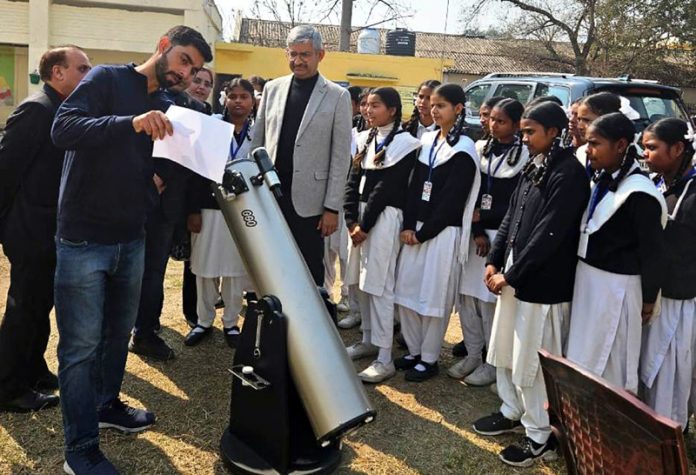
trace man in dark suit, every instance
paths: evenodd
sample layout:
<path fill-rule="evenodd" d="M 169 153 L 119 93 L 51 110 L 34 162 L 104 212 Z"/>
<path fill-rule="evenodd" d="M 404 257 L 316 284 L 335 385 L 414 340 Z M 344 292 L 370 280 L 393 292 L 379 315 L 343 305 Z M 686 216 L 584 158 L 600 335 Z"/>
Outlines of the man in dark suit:
<path fill-rule="evenodd" d="M 50 138 L 51 125 L 59 105 L 74 89 L 91 68 L 90 60 L 80 48 L 73 46 L 53 48 L 42 55 L 39 67 L 40 76 L 45 83 L 42 90 L 23 101 L 8 119 L 4 136 L 0 144 L 0 241 L 11 266 L 10 281 L 5 313 L 0 330 L 0 410 L 23 412 L 54 406 L 58 403 L 58 396 L 43 393 L 59 389 L 57 377 L 48 370 L 44 357 L 50 331 L 49 314 L 53 306 L 54 273 L 56 260 L 54 236 L 56 231 L 57 202 L 64 151 L 55 147 Z"/>

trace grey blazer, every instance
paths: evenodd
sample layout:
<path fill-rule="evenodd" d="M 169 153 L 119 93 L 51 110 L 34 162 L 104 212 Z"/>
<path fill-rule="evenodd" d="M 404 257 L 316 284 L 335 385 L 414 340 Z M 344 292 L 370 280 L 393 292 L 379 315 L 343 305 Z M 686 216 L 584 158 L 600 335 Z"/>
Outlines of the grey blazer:
<path fill-rule="evenodd" d="M 350 163 L 351 131 L 352 125 L 350 95 L 346 89 L 331 82 L 319 75 L 301 122 L 295 143 L 294 158 L 294 171 L 291 192 L 291 200 L 298 215 L 305 217 L 321 215 L 326 208 L 337 211 L 341 209 L 346 179 Z M 266 84 L 257 115 L 251 149 L 262 146 L 267 149 L 271 158 L 275 161 L 288 94 L 292 78 L 292 74 L 272 80 Z"/>

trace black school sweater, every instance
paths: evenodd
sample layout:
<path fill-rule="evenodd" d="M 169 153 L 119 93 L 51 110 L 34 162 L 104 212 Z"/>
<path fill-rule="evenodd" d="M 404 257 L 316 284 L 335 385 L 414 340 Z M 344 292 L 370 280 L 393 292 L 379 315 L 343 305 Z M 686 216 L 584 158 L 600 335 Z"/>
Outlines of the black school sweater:
<path fill-rule="evenodd" d="M 476 203 L 476 207 L 480 213 L 480 219 L 474 229 L 493 230 L 498 229 L 507 211 L 510 200 L 516 188 L 520 178 L 520 174 L 510 178 L 492 177 L 489 190 L 489 182 L 488 169 L 481 168 L 481 185 L 478 198 Z M 497 143 L 493 146 L 492 155 L 501 155 L 510 148 L 514 144 L 505 144 Z M 485 210 L 481 209 L 481 199 L 484 194 L 490 194 L 493 198 L 492 206 L 490 210 Z M 499 157 L 491 165 L 491 172 L 495 171 L 495 168 L 498 164 Z M 481 232 L 475 232 L 476 236 Z"/>
<path fill-rule="evenodd" d="M 372 229 L 383 210 L 389 205 L 402 210 L 405 204 L 409 177 L 419 152 L 416 150 L 403 157 L 399 162 L 390 167 L 382 169 L 359 169 L 351 168 L 345 190 L 344 203 L 345 220 L 348 228 L 357 223 L 366 234 Z M 362 217 L 359 216 L 359 202 L 367 203 Z M 363 176 L 365 176 L 365 183 L 361 194 L 359 191 L 359 186 Z"/>
<path fill-rule="evenodd" d="M 529 177 L 522 175 L 488 256 L 487 263 L 503 271 L 507 283 L 515 289 L 517 299 L 531 303 L 552 304 L 568 302 L 572 299 L 581 218 L 590 195 L 589 181 L 584 169 L 570 150 L 563 150 L 551 160 L 546 179 L 540 187 L 535 186 Z M 509 269 L 503 268 L 509 251 L 513 251 L 514 263 Z"/>
<path fill-rule="evenodd" d="M 612 273 L 627 275 L 641 275 L 643 302 L 648 303 L 655 302 L 664 274 L 663 256 L 664 252 L 663 230 L 660 223 L 661 208 L 656 199 L 644 193 L 637 192 L 630 195 L 622 205 L 602 227 L 590 236 L 586 256 L 581 260 L 594 267 Z"/>
<path fill-rule="evenodd" d="M 667 298 L 683 300 L 696 298 L 696 178 L 692 178 L 693 182 L 687 191 L 673 220 L 670 219 L 664 232 L 665 251 L 664 258 L 665 265 L 663 274 L 662 289 L 662 295 Z M 671 188 L 664 194 L 668 207 L 668 213 L 672 213 L 676 202 L 683 192 L 688 180 L 681 180 L 675 186 Z"/>
<path fill-rule="evenodd" d="M 403 230 L 416 230 L 417 221 L 423 222 L 422 227 L 416 233 L 416 238 L 422 243 L 435 237 L 448 226 L 456 226 L 461 227 L 464 208 L 477 171 L 475 163 L 465 152 L 457 152 L 448 161 L 433 169 L 431 178 L 432 190 L 430 201 L 422 201 L 423 185 L 428 178 L 429 166 L 419 161 L 416 162 L 408 192 L 408 196 L 404 212 Z"/>

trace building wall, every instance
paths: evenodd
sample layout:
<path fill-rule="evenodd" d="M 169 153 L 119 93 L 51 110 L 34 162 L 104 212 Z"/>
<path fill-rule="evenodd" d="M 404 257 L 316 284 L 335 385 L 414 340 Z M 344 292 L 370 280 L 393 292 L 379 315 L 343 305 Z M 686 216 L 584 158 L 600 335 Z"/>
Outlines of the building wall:
<path fill-rule="evenodd" d="M 379 55 L 369 55 L 331 51 L 327 53 L 320 66 L 321 73 L 330 80 L 345 84 L 366 87 L 391 86 L 400 91 L 405 109 L 404 113 L 408 115 L 413 107 L 411 95 L 422 81 L 429 79 L 442 80 L 444 68 L 450 66 L 451 62 L 437 59 Z M 218 74 L 248 76 L 259 75 L 265 78 L 274 78 L 290 74 L 284 49 L 253 46 L 248 44 L 218 42 L 216 46 L 216 64 L 215 69 Z"/>

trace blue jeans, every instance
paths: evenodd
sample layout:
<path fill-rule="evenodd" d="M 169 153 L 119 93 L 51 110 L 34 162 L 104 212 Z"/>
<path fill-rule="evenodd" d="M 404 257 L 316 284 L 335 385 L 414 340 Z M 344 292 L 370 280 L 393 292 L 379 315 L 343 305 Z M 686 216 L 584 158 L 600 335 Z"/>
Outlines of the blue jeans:
<path fill-rule="evenodd" d="M 127 243 L 108 245 L 85 242 L 75 242 L 60 238 L 57 242 L 57 262 L 55 278 L 55 309 L 60 340 L 58 345 L 59 379 L 66 451 L 81 450 L 99 443 L 98 409 L 116 399 L 119 395 L 124 374 L 130 333 L 136 319 L 144 264 L 144 239 L 138 239 Z"/>

